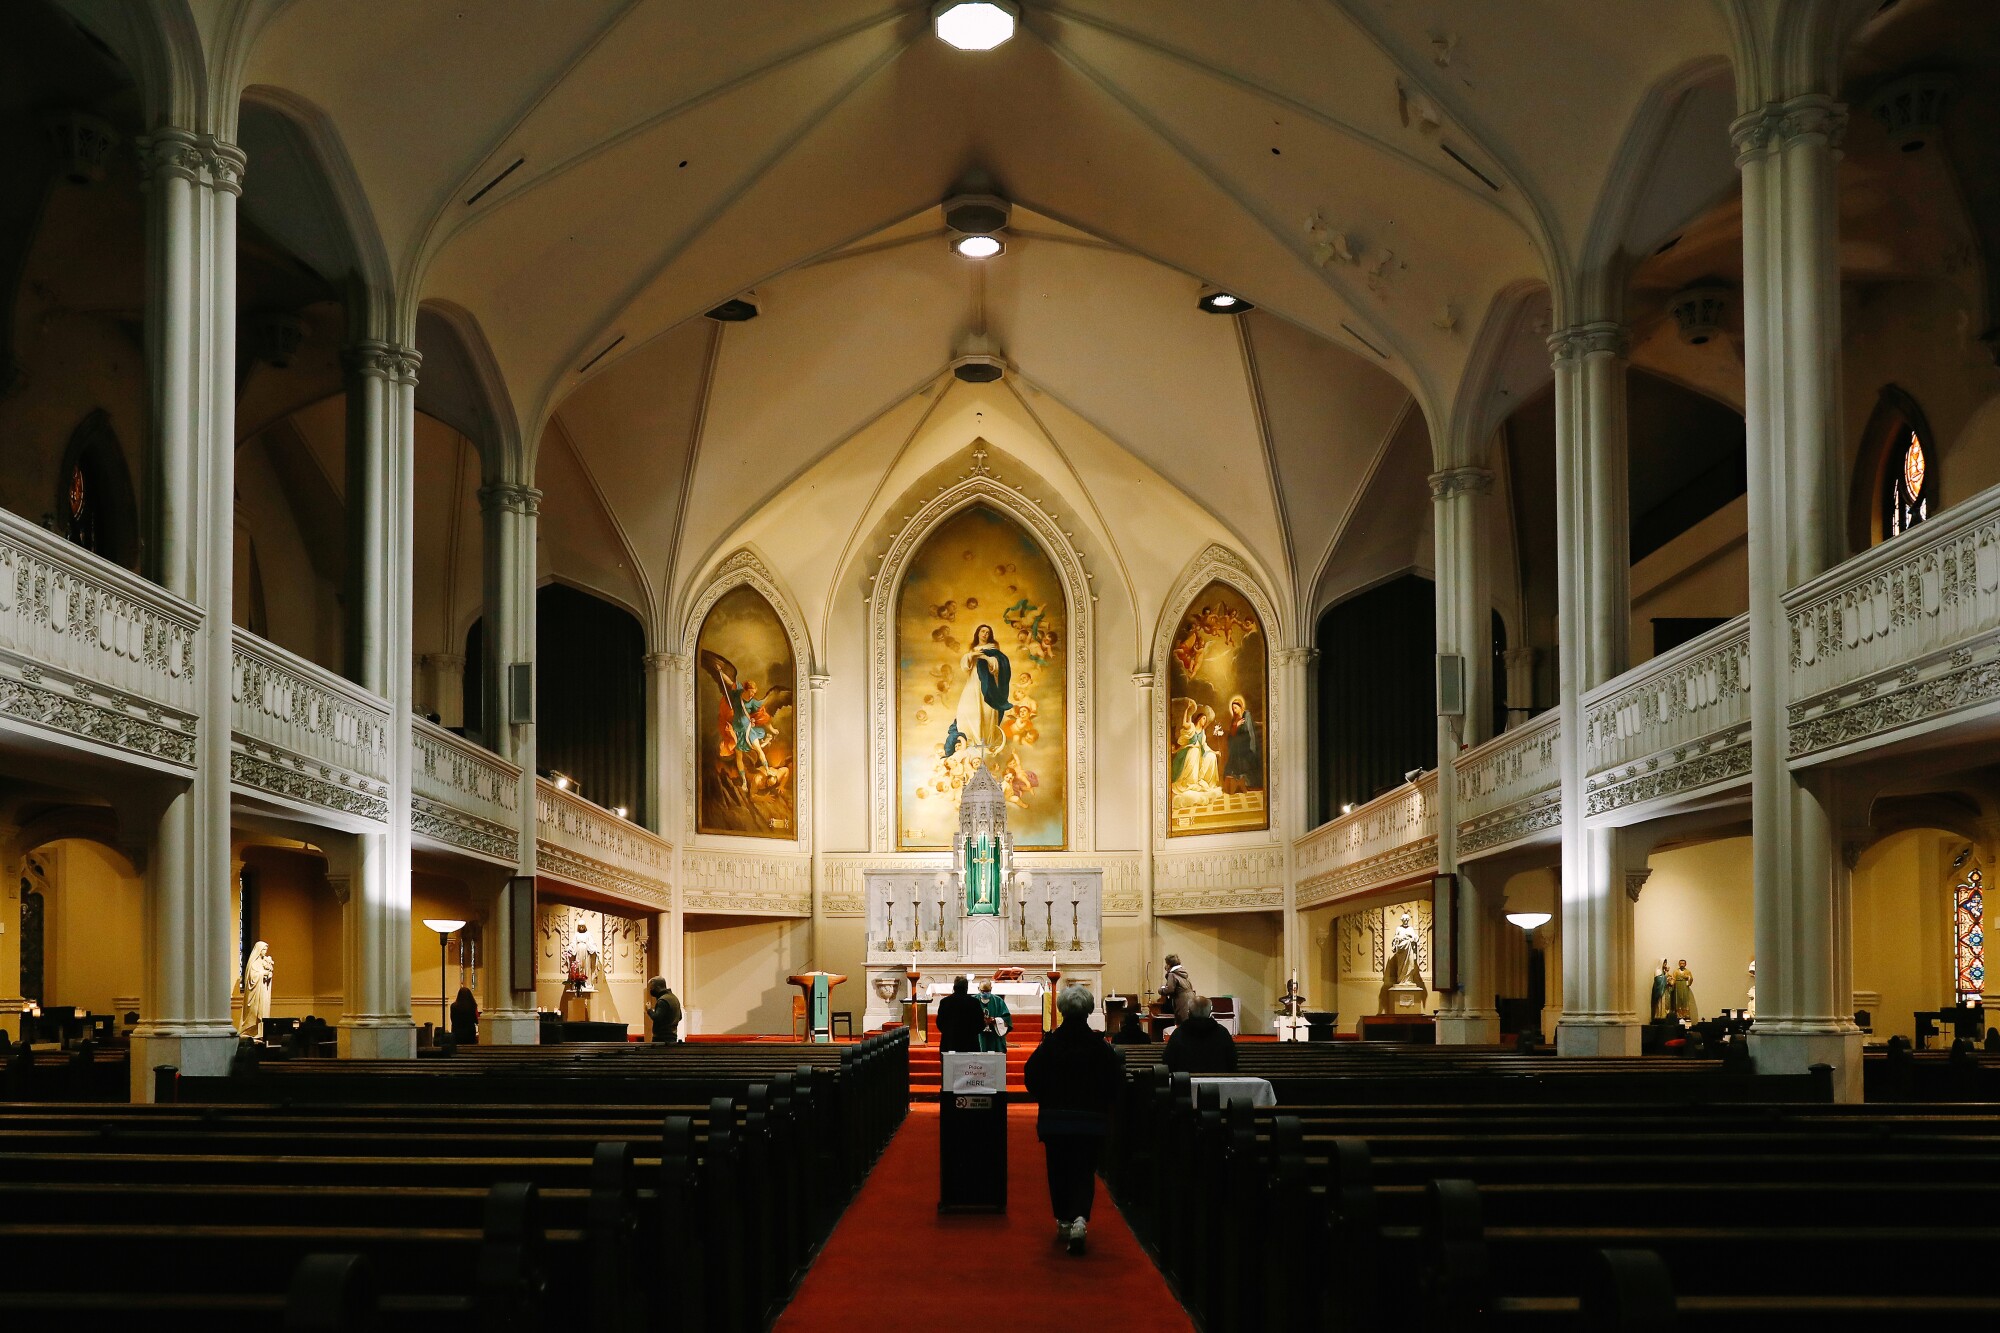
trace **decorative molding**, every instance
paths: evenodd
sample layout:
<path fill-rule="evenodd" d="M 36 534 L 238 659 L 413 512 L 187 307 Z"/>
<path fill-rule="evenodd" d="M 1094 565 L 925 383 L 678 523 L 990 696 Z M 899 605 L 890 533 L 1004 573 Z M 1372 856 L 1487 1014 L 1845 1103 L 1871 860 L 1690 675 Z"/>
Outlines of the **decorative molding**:
<path fill-rule="evenodd" d="M 555 878 L 606 891 L 630 902 L 659 911 L 671 910 L 672 904 L 670 890 L 665 882 L 648 879 L 541 837 L 537 844 L 537 872 Z"/>
<path fill-rule="evenodd" d="M 537 516 L 543 492 L 530 485 L 505 482 L 496 482 L 481 486 L 477 493 L 482 513 L 489 515 L 505 512 L 527 517 Z"/>
<path fill-rule="evenodd" d="M 1825 94 L 1806 94 L 1786 101 L 1771 103 L 1736 118 L 1730 125 L 1731 141 L 1736 148 L 1739 167 L 1748 160 L 1782 152 L 1793 145 L 1809 139 L 1822 139 L 1830 149 L 1839 149 L 1843 140 L 1848 118 L 1846 107 Z"/>
<path fill-rule="evenodd" d="M 1105 916 L 1137 916 L 1144 905 L 1144 854 L 1137 851 L 1084 853 L 1018 852 L 1014 858 L 1018 869 L 1059 874 L 1066 871 L 1102 870 L 1102 911 Z M 864 875 L 871 870 L 886 872 L 939 871 L 947 867 L 937 859 L 943 852 L 884 854 L 860 852 L 821 854 L 820 914 L 827 917 L 860 917 L 866 914 Z"/>
<path fill-rule="evenodd" d="M 158 709 L 139 711 L 144 705 L 92 702 L 86 698 L 68 697 L 38 682 L 39 672 L 32 667 L 23 667 L 20 680 L 0 674 L 0 715 L 184 768 L 194 765 L 196 719 L 190 715 L 170 715 Z M 71 688 L 83 694 L 91 689 L 86 682 L 76 681 Z"/>
<path fill-rule="evenodd" d="M 883 555 L 869 597 L 869 749 L 871 769 L 871 846 L 879 853 L 897 852 L 896 720 L 894 699 L 896 610 L 906 565 L 934 529 L 960 510 L 984 502 L 1024 527 L 1049 557 L 1064 587 L 1069 631 L 1068 733 L 1069 802 L 1065 843 L 1069 849 L 1086 850 L 1095 845 L 1091 795 L 1091 719 L 1094 600 L 1085 563 L 1056 518 L 1022 488 L 994 474 L 983 440 L 973 446 L 971 468 L 956 481 L 941 488 L 906 517 Z"/>
<path fill-rule="evenodd" d="M 422 356 L 413 348 L 372 339 L 359 341 L 346 351 L 344 358 L 348 371 L 361 377 L 380 379 L 392 384 L 415 387 Z"/>
<path fill-rule="evenodd" d="M 516 829 L 486 821 L 420 795 L 413 795 L 411 807 L 411 828 L 413 834 L 500 862 L 515 864 L 520 860 L 520 838 Z"/>
<path fill-rule="evenodd" d="M 1156 854 L 1153 871 L 1155 914 L 1207 911 L 1261 910 L 1284 905 L 1287 856 L 1282 846 L 1265 846 L 1236 850 L 1212 850 Z"/>
<path fill-rule="evenodd" d="M 238 742 L 243 747 L 230 755 L 231 785 L 305 805 L 385 824 L 389 816 L 388 785 L 269 747 L 259 747 L 253 742 Z"/>
<path fill-rule="evenodd" d="M 1169 748 L 1166 742 L 1171 695 L 1170 655 L 1175 634 L 1187 607 L 1211 581 L 1224 582 L 1250 602 L 1258 615 L 1267 650 L 1267 715 L 1260 721 L 1265 752 L 1265 804 L 1269 829 L 1238 833 L 1183 835 L 1171 843 L 1182 846 L 1204 837 L 1284 838 L 1284 832 L 1274 786 L 1283 769 L 1285 728 L 1272 724 L 1291 704 L 1285 672 L 1271 671 L 1283 653 L 1299 650 L 1277 647 L 1287 633 L 1283 622 L 1246 559 L 1221 544 L 1209 544 L 1188 564 L 1168 595 L 1156 626 L 1151 655 L 1154 682 L 1149 736 L 1152 778 L 1150 797 L 1154 846 L 1162 850 L 1170 844 Z M 1156 865 L 1156 911 L 1159 875 Z"/>
<path fill-rule="evenodd" d="M 145 180 L 180 179 L 199 186 L 206 186 L 240 196 L 247 156 L 239 147 L 206 134 L 198 135 L 182 129 L 165 127 L 134 141 Z"/>
<path fill-rule="evenodd" d="M 1461 859 L 1508 845 L 1552 829 L 1560 829 L 1562 823 L 1561 792 L 1557 789 L 1483 816 L 1460 823 L 1457 846 Z"/>
<path fill-rule="evenodd" d="M 1302 909 L 1365 893 L 1381 887 L 1435 873 L 1438 865 L 1437 837 L 1431 834 L 1414 843 L 1382 853 L 1363 861 L 1300 881 L 1295 896 L 1295 906 Z"/>
<path fill-rule="evenodd" d="M 1653 872 L 1650 867 L 1628 870 L 1624 874 L 1624 885 L 1626 894 L 1629 900 L 1636 904 L 1640 898 L 1641 892 Z"/>
<path fill-rule="evenodd" d="M 1628 354 L 1630 343 L 1629 329 L 1613 321 L 1591 321 L 1552 332 L 1546 340 L 1554 366 L 1560 368 L 1566 363 L 1578 363 L 1592 355 L 1606 355 L 1622 358 Z"/>
<path fill-rule="evenodd" d="M 1589 779 L 1586 785 L 1585 812 L 1588 816 L 1607 814 L 1623 808 L 1670 797 L 1683 796 L 1747 778 L 1750 768 L 1749 723 L 1744 723 L 1691 745 L 1660 754 Z"/>
<path fill-rule="evenodd" d="M 1788 730 L 1788 756 L 1795 761 L 1865 740 L 1879 740 L 1885 733 L 1949 718 L 1956 714 L 2000 701 L 2000 632 L 1984 635 L 1975 645 L 1962 645 L 1863 679 L 1851 685 L 1792 705 Z"/>
<path fill-rule="evenodd" d="M 1431 493 L 1436 501 L 1444 501 L 1462 494 L 1483 496 L 1492 494 L 1496 475 L 1492 470 L 1474 466 L 1464 466 L 1430 474 L 1428 480 Z"/>
<path fill-rule="evenodd" d="M 674 850 L 673 845 L 635 824 L 538 778 L 536 784 L 536 872 L 603 890 L 653 911 L 671 909 L 673 881 L 669 869 Z"/>
<path fill-rule="evenodd" d="M 777 577 L 754 550 L 742 547 L 723 560 L 690 606 L 681 630 L 684 653 L 666 655 L 670 670 L 679 673 L 682 702 L 682 734 L 687 755 L 683 766 L 685 837 L 697 836 L 701 729 L 697 711 L 696 649 L 700 631 L 711 609 L 719 599 L 737 587 L 751 587 L 774 609 L 788 638 L 793 656 L 794 838 L 758 840 L 807 852 L 812 844 L 813 712 L 819 701 L 814 690 L 798 688 L 809 683 L 814 656 L 806 628 Z"/>
<path fill-rule="evenodd" d="M 683 910 L 809 917 L 813 914 L 812 860 L 809 856 L 727 852 L 683 849 L 680 868 L 681 898 Z"/>

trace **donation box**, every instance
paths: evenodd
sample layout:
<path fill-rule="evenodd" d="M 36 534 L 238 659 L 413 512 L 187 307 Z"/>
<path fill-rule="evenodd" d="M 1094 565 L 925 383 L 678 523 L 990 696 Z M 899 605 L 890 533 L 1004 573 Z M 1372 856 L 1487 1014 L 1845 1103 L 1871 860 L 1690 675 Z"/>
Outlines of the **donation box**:
<path fill-rule="evenodd" d="M 1006 1057 L 1002 1052 L 952 1053 L 942 1055 L 939 1211 L 1006 1211 L 1007 1167 Z"/>

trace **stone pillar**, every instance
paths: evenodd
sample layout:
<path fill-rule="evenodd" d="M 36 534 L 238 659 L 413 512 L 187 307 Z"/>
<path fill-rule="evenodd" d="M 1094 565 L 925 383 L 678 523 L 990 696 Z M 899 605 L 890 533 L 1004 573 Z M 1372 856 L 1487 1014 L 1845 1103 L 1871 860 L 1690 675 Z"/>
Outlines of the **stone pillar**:
<path fill-rule="evenodd" d="M 14 823 L 0 821 L 0 1030 L 13 1040 L 21 1037 L 20 1016 L 25 1001 L 20 992 L 20 970 L 21 870 L 26 851 L 22 830 Z"/>
<path fill-rule="evenodd" d="M 1626 433 L 1626 329 L 1601 319 L 1561 330 L 1549 338 L 1555 381 L 1558 506 L 1558 693 L 1562 719 L 1563 841 L 1560 903 L 1563 1015 L 1557 1029 L 1558 1052 L 1568 1055 L 1636 1055 L 1640 1048 L 1640 1024 L 1632 966 L 1633 920 L 1618 830 L 1587 828 L 1584 694 L 1624 671 L 1628 665 L 1630 608 L 1629 494 Z"/>
<path fill-rule="evenodd" d="M 1503 654 L 1504 680 L 1501 685 L 1503 698 L 1507 706 L 1505 730 L 1510 731 L 1530 720 L 1533 713 L 1537 651 L 1532 645 L 1507 649 Z"/>
<path fill-rule="evenodd" d="M 1749 1044 L 1759 1072 L 1801 1072 L 1814 1063 L 1832 1064 L 1842 1100 L 1860 1100 L 1862 1038 L 1851 1019 L 1852 989 L 1848 881 L 1835 841 L 1840 817 L 1831 780 L 1825 773 L 1794 774 L 1787 766 L 1790 634 L 1782 600 L 1786 591 L 1827 569 L 1841 555 L 1839 282 L 1834 178 L 1846 111 L 1829 97 L 1814 93 L 1770 103 L 1738 118 L 1731 127 L 1742 178 L 1750 590 L 1749 617 L 1752 806 L 1758 1019 Z"/>
<path fill-rule="evenodd" d="M 418 709 L 436 713 L 440 725 L 450 729 L 465 727 L 463 677 L 466 660 L 462 654 L 448 652 L 422 655 L 418 660 L 417 703 Z"/>
<path fill-rule="evenodd" d="M 1275 655 L 1280 678 L 1276 706 L 1281 712 L 1283 730 L 1276 746 L 1277 764 L 1267 777 L 1267 791 L 1277 791 L 1283 798 L 1271 811 L 1273 827 L 1290 858 L 1294 843 L 1310 827 L 1311 743 L 1316 697 L 1314 670 L 1318 654 L 1309 646 L 1280 648 Z M 1283 967 L 1287 975 L 1294 971 L 1307 974 L 1300 979 L 1302 988 L 1309 984 L 1310 968 L 1296 904 L 1297 871 L 1288 865 L 1283 912 Z"/>
<path fill-rule="evenodd" d="M 344 916 L 349 965 L 338 1032 L 341 1055 L 364 1058 L 413 1057 L 417 1040 L 411 1010 L 412 933 L 410 903 L 410 722 L 413 697 L 412 655 L 414 516 L 414 396 L 420 356 L 411 348 L 370 340 L 358 344 L 347 356 L 347 508 L 349 533 L 347 675 L 388 702 L 388 819 L 384 830 L 356 835 L 354 870 Z"/>
<path fill-rule="evenodd" d="M 533 721 L 513 722 L 511 691 L 516 663 L 527 666 L 532 677 L 535 652 L 536 527 L 540 492 L 530 486 L 496 481 L 481 488 L 484 591 L 484 736 L 497 753 L 522 769 L 518 803 L 521 822 L 519 877 L 501 891 L 496 902 L 494 964 L 496 976 L 506 978 L 495 990 L 504 997 L 482 1025 L 482 1039 L 497 1044 L 537 1044 L 539 1037 L 532 966 L 525 977 L 512 974 L 512 894 L 530 892 L 536 865 L 537 829 L 536 753 Z M 531 720 L 534 715 L 532 680 L 520 712 Z"/>
<path fill-rule="evenodd" d="M 1139 789 L 1148 793 L 1146 818 L 1149 831 L 1143 840 L 1145 850 L 1140 879 L 1141 885 L 1138 994 L 1146 1001 L 1158 990 L 1163 966 L 1162 951 L 1156 935 L 1156 920 L 1154 912 L 1154 859 L 1157 843 L 1150 830 L 1156 817 L 1157 803 L 1166 801 L 1166 793 L 1154 790 L 1154 751 L 1165 742 L 1159 734 L 1154 703 L 1155 675 L 1151 672 L 1137 672 L 1132 677 L 1148 743 L 1137 748 L 1136 761 L 1140 767 Z"/>
<path fill-rule="evenodd" d="M 674 728 L 673 674 L 670 667 L 677 655 L 660 652 L 648 652 L 643 657 L 647 740 L 645 804 L 644 816 L 653 832 L 671 840 L 675 837 L 669 830 L 668 814 L 675 778 L 673 756 L 677 751 L 668 743 Z"/>
<path fill-rule="evenodd" d="M 149 514 L 152 571 L 165 588 L 195 603 L 205 615 L 190 663 L 199 684 L 200 714 L 192 782 L 162 799 L 147 869 L 141 1021 L 135 1032 L 131 1067 L 134 1098 L 151 1099 L 153 1066 L 170 1063 L 189 1075 L 226 1075 L 236 1043 L 229 1016 L 233 959 L 229 892 L 236 270 L 236 211 L 246 157 L 239 148 L 210 136 L 168 126 L 141 140 L 147 200 L 148 253 L 146 337 L 155 430 L 153 505 Z"/>
<path fill-rule="evenodd" d="M 1483 1044 L 1499 1039 L 1491 966 L 1493 905 L 1479 869 L 1458 863 L 1455 762 L 1459 750 L 1486 739 L 1492 715 L 1492 615 L 1486 542 L 1494 474 L 1483 468 L 1466 466 L 1433 473 L 1437 653 L 1464 660 L 1463 714 L 1438 716 L 1439 871 L 1456 874 L 1458 882 L 1456 943 L 1458 986 L 1445 995 L 1437 1020 L 1440 1044 Z"/>
<path fill-rule="evenodd" d="M 810 671 L 807 676 L 811 714 L 809 745 L 802 767 L 806 784 L 802 797 L 807 801 L 806 820 L 794 829 L 795 835 L 807 841 L 810 858 L 811 924 L 807 955 L 809 968 L 825 968 L 832 960 L 821 957 L 822 922 L 825 918 L 823 863 L 817 831 L 821 794 L 818 790 L 824 708 L 830 674 L 823 671 Z M 866 953 L 866 929 L 864 925 L 863 940 L 863 958 Z M 691 829 L 693 820 L 683 821 L 682 828 Z M 675 879 L 677 895 L 680 877 L 677 872 Z"/>

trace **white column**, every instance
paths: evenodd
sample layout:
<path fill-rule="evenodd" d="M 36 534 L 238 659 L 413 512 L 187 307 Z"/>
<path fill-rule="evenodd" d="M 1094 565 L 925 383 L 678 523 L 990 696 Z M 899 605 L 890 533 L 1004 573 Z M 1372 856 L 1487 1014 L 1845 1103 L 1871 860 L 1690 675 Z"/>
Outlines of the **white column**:
<path fill-rule="evenodd" d="M 824 707 L 830 674 L 823 671 L 810 671 L 807 677 L 811 712 L 809 746 L 803 766 L 808 804 L 807 821 L 794 831 L 808 842 L 811 871 L 811 926 L 807 957 L 810 968 L 825 968 L 831 960 L 820 957 L 820 942 L 823 937 L 822 925 L 825 918 L 823 861 L 817 827 L 823 803 L 820 784 Z M 866 950 L 866 930 L 864 925 L 863 958 Z M 692 821 L 687 821 L 683 827 L 692 828 Z"/>
<path fill-rule="evenodd" d="M 25 1000 L 20 993 L 20 893 L 21 869 L 25 853 L 21 827 L 8 821 L 0 819 L 0 1030 L 13 1040 L 20 1037 L 20 1016 Z"/>
<path fill-rule="evenodd" d="M 648 720 L 646 769 L 645 814 L 654 832 L 671 840 L 676 835 L 669 830 L 668 813 L 675 776 L 673 760 L 676 750 L 668 743 L 673 728 L 673 675 L 670 669 L 676 655 L 660 652 L 647 652 L 643 659 L 646 716 Z"/>
<path fill-rule="evenodd" d="M 1157 936 L 1154 909 L 1154 862 L 1156 843 L 1151 831 L 1155 817 L 1155 802 L 1165 802 L 1166 793 L 1153 790 L 1154 747 L 1164 744 L 1157 725 L 1154 704 L 1155 676 L 1153 672 L 1137 672 L 1131 678 L 1137 693 L 1147 744 L 1137 748 L 1136 761 L 1140 768 L 1137 778 L 1139 789 L 1148 793 L 1146 820 L 1148 831 L 1143 840 L 1145 853 L 1141 876 L 1139 975 L 1136 990 L 1142 997 L 1148 997 L 1157 990 L 1162 966 L 1162 952 Z"/>
<path fill-rule="evenodd" d="M 354 874 L 344 915 L 350 961 L 338 1034 L 341 1055 L 368 1058 L 414 1056 L 416 1039 L 411 1009 L 412 931 L 410 901 L 410 724 L 413 690 L 414 397 L 419 356 L 413 349 L 372 340 L 359 343 L 347 357 L 347 500 L 349 547 L 347 662 L 350 679 L 385 698 L 389 706 L 388 819 L 383 831 L 356 835 Z"/>
<path fill-rule="evenodd" d="M 1627 669 L 1631 594 L 1626 430 L 1626 329 L 1602 319 L 1563 329 L 1549 338 L 1555 379 L 1558 498 L 1559 706 L 1562 711 L 1563 832 L 1561 890 L 1563 1016 L 1557 1030 L 1558 1051 L 1566 1055 L 1635 1055 L 1641 1047 L 1632 964 L 1633 918 L 1618 830 L 1587 828 L 1584 694 Z"/>
<path fill-rule="evenodd" d="M 1310 972 L 1296 902 L 1297 872 L 1289 864 L 1295 842 L 1309 827 L 1311 740 L 1316 693 L 1314 671 L 1318 653 L 1309 646 L 1280 648 L 1276 654 L 1279 677 L 1278 704 L 1283 731 L 1276 747 L 1277 764 L 1267 778 L 1267 789 L 1276 791 L 1283 797 L 1272 811 L 1274 828 L 1287 853 L 1288 866 L 1283 913 L 1283 968 L 1287 975 L 1295 971 Z"/>
<path fill-rule="evenodd" d="M 1759 1013 L 1750 1046 L 1759 1071 L 1798 1072 L 1815 1063 L 1832 1064 L 1842 1099 L 1860 1099 L 1862 1038 L 1851 1019 L 1848 880 L 1836 848 L 1838 813 L 1830 781 L 1824 774 L 1793 775 L 1787 764 L 1790 636 L 1782 599 L 1786 590 L 1820 573 L 1839 557 L 1842 512 L 1839 491 L 1839 283 L 1834 179 L 1845 109 L 1824 95 L 1810 94 L 1768 104 L 1739 118 L 1732 127 L 1743 184 L 1744 333 L 1748 458 L 1753 856 Z"/>
<path fill-rule="evenodd" d="M 131 1066 L 134 1097 L 150 1099 L 153 1066 L 170 1063 L 189 1075 L 226 1074 L 236 1041 L 229 1019 L 234 952 L 231 946 L 229 802 L 234 475 L 236 212 L 245 158 L 236 146 L 181 129 L 163 128 L 142 141 L 148 216 L 147 348 L 157 435 L 152 523 L 154 573 L 165 587 L 197 604 L 205 614 L 192 665 L 200 692 L 194 780 L 163 800 L 148 862 L 141 1019 L 135 1034 Z"/>
<path fill-rule="evenodd" d="M 1483 1044 L 1499 1039 L 1491 966 L 1493 903 L 1477 869 L 1458 862 L 1455 760 L 1460 749 L 1485 739 L 1491 720 L 1492 607 L 1486 553 L 1486 535 L 1494 473 L 1479 467 L 1458 467 L 1433 474 L 1437 653 L 1464 660 L 1463 715 L 1437 718 L 1439 838 L 1439 870 L 1458 875 L 1457 950 L 1458 986 L 1443 997 L 1436 1034 L 1441 1044 Z"/>
<path fill-rule="evenodd" d="M 514 664 L 526 664 L 533 671 L 535 639 L 536 525 L 540 492 L 530 486 L 497 481 L 481 488 L 484 590 L 483 735 L 496 752 L 522 769 L 518 804 L 521 822 L 519 875 L 497 898 L 494 958 L 495 975 L 506 979 L 495 988 L 505 999 L 482 1023 L 482 1040 L 498 1044 L 536 1044 L 539 1039 L 532 966 L 526 976 L 513 975 L 513 894 L 528 892 L 536 868 L 537 810 L 535 736 L 533 722 L 513 723 L 510 694 Z M 533 697 L 522 701 L 524 715 L 533 718 Z"/>

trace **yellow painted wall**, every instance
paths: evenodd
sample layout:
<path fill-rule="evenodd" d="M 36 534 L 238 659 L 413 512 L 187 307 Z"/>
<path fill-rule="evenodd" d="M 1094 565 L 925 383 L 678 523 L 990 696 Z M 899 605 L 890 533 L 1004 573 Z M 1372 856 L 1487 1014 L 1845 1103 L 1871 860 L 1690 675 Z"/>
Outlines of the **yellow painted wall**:
<path fill-rule="evenodd" d="M 272 1017 L 302 1017 L 311 1014 L 333 1022 L 344 1008 L 340 907 L 326 879 L 324 857 L 310 851 L 249 846 L 242 854 L 246 878 L 255 885 L 255 918 L 252 922 L 253 939 L 264 939 L 273 960 Z M 232 998 L 240 1017 L 239 993 Z"/>
<path fill-rule="evenodd" d="M 1686 958 L 1692 975 L 1695 999 L 1702 1017 L 1713 1017 L 1726 1008 L 1744 1007 L 1749 983 L 1748 966 L 1754 950 L 1751 839 L 1738 836 L 1654 853 L 1648 861 L 1652 870 L 1634 910 L 1635 967 L 1634 1007 L 1643 1015 L 1650 1013 L 1650 988 L 1663 956 L 1673 965 Z"/>
<path fill-rule="evenodd" d="M 119 1012 L 113 1000 L 137 997 L 142 991 L 144 885 L 119 854 L 95 842 L 64 838 L 37 850 L 50 871 L 45 922 L 45 1005 L 73 1005 L 97 1013 Z"/>
<path fill-rule="evenodd" d="M 690 916 L 684 930 L 687 1022 L 683 1033 L 718 1034 L 788 1033 L 791 1029 L 792 997 L 800 992 L 784 978 L 807 969 L 810 922 L 802 919 L 746 919 Z M 867 1004 L 858 984 L 862 977 L 857 966 L 847 986 L 837 993 L 834 1008 L 854 1011 L 857 1021 Z"/>
<path fill-rule="evenodd" d="M 1207 915 L 1160 917 L 1157 922 L 1162 965 L 1166 953 L 1178 953 L 1199 993 L 1207 995 L 1225 994 L 1235 996 L 1242 1033 L 1268 1033 L 1272 1031 L 1272 1007 L 1283 987 L 1281 915 L 1272 911 Z"/>
<path fill-rule="evenodd" d="M 1733 617 L 1747 611 L 1748 583 L 1747 534 L 1747 499 L 1739 497 L 1634 564 L 1631 573 L 1632 617 L 1630 633 L 1630 656 L 1634 666 L 1654 656 L 1653 617 Z"/>
<path fill-rule="evenodd" d="M 1951 1003 L 1953 982 L 1950 913 L 1951 865 L 1967 840 L 1939 830 L 1923 829 L 1894 833 L 1861 854 L 1853 871 L 1854 983 L 1856 991 L 1880 993 L 1872 1011 L 1873 1040 L 1882 1041 L 1893 1035 L 1914 1036 L 1914 1011 L 1937 1009 Z"/>

